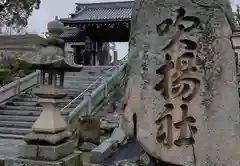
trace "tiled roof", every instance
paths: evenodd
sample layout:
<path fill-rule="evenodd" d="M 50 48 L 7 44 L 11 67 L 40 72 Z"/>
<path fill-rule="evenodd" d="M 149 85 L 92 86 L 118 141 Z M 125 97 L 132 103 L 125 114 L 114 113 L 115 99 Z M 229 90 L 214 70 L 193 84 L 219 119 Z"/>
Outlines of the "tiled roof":
<path fill-rule="evenodd" d="M 61 35 L 62 38 L 72 37 L 76 36 L 79 32 L 80 31 L 76 28 L 71 28 L 73 29 L 66 29 Z"/>
<path fill-rule="evenodd" d="M 102 3 L 82 4 L 77 3 L 77 10 L 79 10 L 75 13 L 71 15 L 73 16 L 70 18 L 60 19 L 64 23 L 68 23 L 77 22 L 75 23 L 93 22 L 91 21 L 98 22 L 110 21 L 121 20 L 129 20 L 131 19 L 132 9 L 134 2 L 135 1 L 126 1 L 122 2 L 111 2 L 105 3 L 107 2 Z"/>

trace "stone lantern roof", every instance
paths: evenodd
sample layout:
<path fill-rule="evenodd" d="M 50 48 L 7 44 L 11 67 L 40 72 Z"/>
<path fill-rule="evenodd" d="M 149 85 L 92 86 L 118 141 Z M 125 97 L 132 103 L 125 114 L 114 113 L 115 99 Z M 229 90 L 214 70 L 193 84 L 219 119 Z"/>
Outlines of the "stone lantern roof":
<path fill-rule="evenodd" d="M 58 18 L 56 15 L 55 20 L 52 21 L 48 23 L 47 28 L 49 33 L 54 34 L 58 34 L 59 37 L 64 31 L 64 24 L 58 20 Z"/>
<path fill-rule="evenodd" d="M 48 29 L 47 38 L 48 45 L 39 50 L 38 52 L 34 54 L 30 53 L 20 56 L 20 60 L 24 61 L 31 65 L 33 69 L 47 70 L 68 71 L 79 71 L 82 69 L 82 65 L 78 65 L 74 63 L 74 61 L 73 57 L 66 55 L 63 48 L 64 44 L 64 42 L 61 38 L 60 36 L 63 32 L 64 30 L 64 26 L 56 17 L 54 21 L 49 22 L 47 26 Z"/>

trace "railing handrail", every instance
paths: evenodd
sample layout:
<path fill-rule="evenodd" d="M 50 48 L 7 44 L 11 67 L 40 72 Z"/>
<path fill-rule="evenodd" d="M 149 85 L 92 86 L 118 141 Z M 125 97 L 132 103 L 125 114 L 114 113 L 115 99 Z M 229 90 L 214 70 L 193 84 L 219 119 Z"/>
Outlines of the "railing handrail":
<path fill-rule="evenodd" d="M 22 78 L 15 80 L 12 82 L 1 87 L 0 88 L 0 92 L 3 92 L 8 90 L 16 86 L 16 84 L 25 82 L 29 80 L 30 78 L 35 77 L 39 75 L 39 71 L 35 71 L 35 72 L 29 74 Z"/>
<path fill-rule="evenodd" d="M 5 103 L 8 100 L 16 95 L 17 95 L 26 90 L 34 86 L 39 83 L 39 72 L 40 74 L 39 70 L 36 71 L 22 78 L 16 80 L 0 88 L 0 95 L 1 93 L 0 99 L 0 103 L 1 105 Z"/>
<path fill-rule="evenodd" d="M 85 115 L 88 115 L 89 113 L 92 114 L 92 111 L 97 108 L 96 107 L 98 102 L 102 100 L 103 98 L 108 96 L 109 92 L 104 92 L 102 91 L 106 91 L 109 83 L 113 81 L 116 77 L 118 77 L 120 73 L 124 70 L 127 64 L 122 64 L 124 65 L 116 65 L 119 67 L 117 71 L 116 69 L 111 76 L 105 79 L 106 83 L 107 84 L 102 84 L 93 91 L 91 93 L 90 98 L 87 98 L 82 101 L 69 113 L 68 118 L 68 123 L 70 126 L 75 123 L 73 122 L 76 120 L 74 120 L 76 116 L 80 118 L 80 112 L 84 111 L 84 113 L 88 113 Z M 95 98 L 96 96 L 97 97 L 99 93 L 104 93 L 102 98 L 97 99 L 97 102 L 95 101 Z M 90 108 L 89 107 L 89 103 L 91 103 L 91 104 Z M 94 103 L 91 102 L 94 101 Z M 89 109 L 90 109 L 92 110 L 90 111 Z M 111 84 L 110 86 L 112 86 Z"/>
<path fill-rule="evenodd" d="M 61 112 L 65 109 L 67 108 L 74 102 L 83 95 L 85 94 L 83 93 L 86 93 L 90 88 L 98 83 L 98 81 L 102 80 L 105 76 L 105 74 L 103 75 L 98 77 L 97 80 L 96 80 L 92 83 L 83 91 L 77 96 L 73 99 L 65 106 L 61 109 Z M 110 68 L 105 72 L 108 72 L 112 70 L 113 69 L 118 67 L 118 65 L 113 65 L 115 66 L 111 66 L 111 68 Z"/>

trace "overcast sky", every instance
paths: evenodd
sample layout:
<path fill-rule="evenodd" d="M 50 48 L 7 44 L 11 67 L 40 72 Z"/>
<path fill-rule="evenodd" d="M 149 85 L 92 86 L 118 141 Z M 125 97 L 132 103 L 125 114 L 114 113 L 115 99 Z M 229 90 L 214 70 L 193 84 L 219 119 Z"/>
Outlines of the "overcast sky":
<path fill-rule="evenodd" d="M 75 3 L 88 3 L 101 2 L 120 1 L 125 1 L 123 0 L 41 0 L 41 5 L 39 10 L 35 10 L 29 20 L 28 29 L 29 33 L 34 33 L 41 34 L 42 32 L 46 32 L 46 27 L 48 22 L 52 20 L 57 16 L 60 18 L 65 18 L 69 16 L 69 14 L 74 12 L 76 7 Z M 116 45 L 118 53 L 120 58 L 126 55 L 127 53 L 127 43 L 122 43 Z M 240 4 L 240 0 L 231 0 L 233 4 Z"/>

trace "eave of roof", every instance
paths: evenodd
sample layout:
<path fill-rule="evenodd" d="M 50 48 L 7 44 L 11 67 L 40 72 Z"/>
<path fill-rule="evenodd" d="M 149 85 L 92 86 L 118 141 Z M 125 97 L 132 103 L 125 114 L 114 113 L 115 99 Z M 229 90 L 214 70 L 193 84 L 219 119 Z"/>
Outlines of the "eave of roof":
<path fill-rule="evenodd" d="M 132 8 L 134 4 L 135 1 L 124 1 L 122 2 L 114 2 L 94 3 L 77 3 L 77 8 L 78 8 L 77 12 L 74 13 L 72 18 L 65 18 L 59 19 L 64 23 L 99 23 L 110 22 L 129 21 L 131 20 Z"/>
<path fill-rule="evenodd" d="M 67 27 L 61 35 L 61 38 L 65 38 L 72 37 L 76 36 L 79 32 L 79 30 L 75 27 L 68 27 L 68 29 Z"/>

